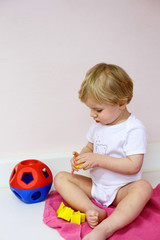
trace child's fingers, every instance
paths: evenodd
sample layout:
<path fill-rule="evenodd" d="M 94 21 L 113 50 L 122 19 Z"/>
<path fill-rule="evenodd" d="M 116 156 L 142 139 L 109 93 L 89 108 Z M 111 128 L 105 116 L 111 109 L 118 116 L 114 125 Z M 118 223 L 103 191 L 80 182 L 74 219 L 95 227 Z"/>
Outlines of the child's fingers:
<path fill-rule="evenodd" d="M 78 169 L 74 168 L 72 168 L 71 173 L 72 174 L 74 174 L 75 171 L 78 172 Z"/>
<path fill-rule="evenodd" d="M 79 156 L 78 152 L 74 151 L 73 153 L 74 157 L 78 157 Z"/>
<path fill-rule="evenodd" d="M 71 159 L 72 170 L 71 173 L 72 174 L 75 172 L 73 171 L 78 171 L 78 168 L 77 167 L 75 158 L 79 156 L 79 153 L 75 151 L 72 153 L 74 157 Z"/>
<path fill-rule="evenodd" d="M 79 158 L 77 158 L 73 161 L 75 161 L 75 164 L 76 168 L 83 169 L 85 162 L 85 161 Z"/>

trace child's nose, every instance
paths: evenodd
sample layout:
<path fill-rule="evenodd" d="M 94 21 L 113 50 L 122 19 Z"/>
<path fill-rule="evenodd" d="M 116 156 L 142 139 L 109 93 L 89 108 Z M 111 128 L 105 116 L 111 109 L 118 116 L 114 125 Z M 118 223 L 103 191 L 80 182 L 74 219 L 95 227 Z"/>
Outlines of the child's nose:
<path fill-rule="evenodd" d="M 97 117 L 97 113 L 95 111 L 91 110 L 90 112 L 90 116 L 94 118 Z"/>

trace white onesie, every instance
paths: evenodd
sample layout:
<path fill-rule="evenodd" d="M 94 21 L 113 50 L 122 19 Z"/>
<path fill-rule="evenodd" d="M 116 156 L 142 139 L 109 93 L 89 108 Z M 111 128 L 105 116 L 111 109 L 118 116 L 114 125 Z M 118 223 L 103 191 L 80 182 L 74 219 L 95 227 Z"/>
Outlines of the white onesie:
<path fill-rule="evenodd" d="M 134 115 L 131 114 L 129 118 L 125 121 L 119 124 L 115 125 L 103 125 L 99 123 L 94 122 L 91 126 L 87 134 L 87 138 L 89 142 L 93 143 L 94 147 L 94 153 L 112 156 L 112 157 L 121 158 L 131 155 L 138 154 L 142 154 L 146 153 L 147 141 L 147 135 L 146 130 L 140 120 L 136 119 Z M 141 179 L 141 170 L 136 174 L 132 175 L 128 175 L 116 173 L 106 169 L 97 167 L 90 169 L 90 174 L 93 182 L 92 187 L 92 196 L 96 201 L 105 206 L 109 206 L 114 200 L 119 189 L 123 186 L 131 182 L 137 181 L 137 180 Z"/>

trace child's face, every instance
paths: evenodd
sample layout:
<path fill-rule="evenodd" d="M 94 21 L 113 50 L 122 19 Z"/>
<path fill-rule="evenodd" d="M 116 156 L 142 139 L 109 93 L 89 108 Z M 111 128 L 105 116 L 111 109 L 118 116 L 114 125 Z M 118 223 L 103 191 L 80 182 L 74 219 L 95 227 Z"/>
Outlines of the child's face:
<path fill-rule="evenodd" d="M 98 103 L 96 102 L 92 99 L 88 97 L 85 103 L 90 109 L 90 115 L 97 123 L 99 122 L 104 125 L 114 125 L 119 123 L 123 121 L 124 121 L 123 116 L 123 111 L 121 110 L 124 110 L 126 106 L 126 104 L 120 106 L 118 105 L 112 105 L 104 103 Z"/>

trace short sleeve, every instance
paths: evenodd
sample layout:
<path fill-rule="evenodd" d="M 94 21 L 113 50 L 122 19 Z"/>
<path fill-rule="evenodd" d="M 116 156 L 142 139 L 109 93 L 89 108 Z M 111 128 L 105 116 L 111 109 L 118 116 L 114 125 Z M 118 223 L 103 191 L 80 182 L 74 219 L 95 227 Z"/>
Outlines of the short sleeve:
<path fill-rule="evenodd" d="M 127 132 L 126 140 L 124 145 L 124 149 L 126 156 L 128 155 L 141 154 L 145 154 L 147 149 L 147 134 L 146 130 L 144 126 L 138 126 L 140 127 L 130 129 L 128 133 Z"/>
<path fill-rule="evenodd" d="M 94 137 L 95 129 L 96 127 L 94 123 L 90 126 L 90 127 L 88 132 L 86 136 L 87 140 L 92 143 L 94 143 Z"/>

